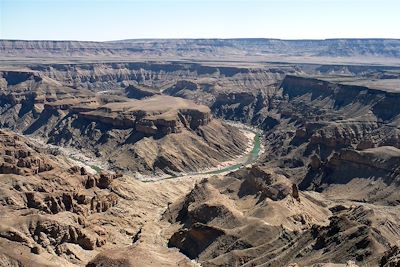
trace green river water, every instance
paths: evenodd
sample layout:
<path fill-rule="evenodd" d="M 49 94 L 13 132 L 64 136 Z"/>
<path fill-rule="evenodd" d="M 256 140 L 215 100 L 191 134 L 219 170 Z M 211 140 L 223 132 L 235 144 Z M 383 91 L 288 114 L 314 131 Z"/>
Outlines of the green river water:
<path fill-rule="evenodd" d="M 261 137 L 260 133 L 256 132 L 255 135 L 253 143 L 253 148 L 250 153 L 245 157 L 247 157 L 246 161 L 245 161 L 241 163 L 228 166 L 224 168 L 212 171 L 206 172 L 201 172 L 194 174 L 187 174 L 183 175 L 171 176 L 164 178 L 161 180 L 168 179 L 172 179 L 181 177 L 189 175 L 213 174 L 218 174 L 230 171 L 238 170 L 238 169 L 242 168 L 247 165 L 250 164 L 254 163 L 258 158 L 261 148 Z M 149 181 L 143 181 L 146 182 L 151 182 Z"/>
<path fill-rule="evenodd" d="M 253 148 L 249 154 L 247 155 L 247 159 L 245 162 L 238 164 L 233 165 L 217 170 L 204 173 L 205 174 L 216 174 L 223 173 L 223 172 L 236 170 L 247 165 L 255 162 L 258 158 L 259 153 L 261 148 L 261 137 L 259 133 L 256 133 L 253 143 Z"/>
<path fill-rule="evenodd" d="M 172 176 L 166 177 L 162 179 L 171 179 L 180 177 L 188 175 L 214 174 L 218 174 L 230 171 L 233 171 L 242 168 L 247 165 L 254 163 L 258 158 L 261 148 L 261 137 L 262 137 L 260 133 L 256 132 L 255 135 L 253 142 L 253 147 L 251 151 L 248 155 L 245 156 L 246 160 L 241 163 L 236 164 L 228 166 L 224 168 L 216 170 L 205 172 L 201 172 L 193 174 L 189 174 Z M 89 166 L 98 172 L 101 172 L 101 168 L 98 167 L 93 165 L 86 165 Z M 70 156 L 71 159 L 84 163 L 86 163 L 85 162 L 76 158 L 72 156 Z M 148 181 L 143 181 L 146 182 L 150 182 L 150 180 Z"/>

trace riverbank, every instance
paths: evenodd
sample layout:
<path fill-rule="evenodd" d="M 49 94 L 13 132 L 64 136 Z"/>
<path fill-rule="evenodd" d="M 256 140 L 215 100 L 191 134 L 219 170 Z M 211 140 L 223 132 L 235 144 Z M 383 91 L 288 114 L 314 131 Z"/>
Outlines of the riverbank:
<path fill-rule="evenodd" d="M 250 165 L 257 161 L 263 150 L 262 141 L 262 134 L 258 129 L 236 122 L 224 121 L 226 123 L 235 127 L 245 135 L 248 139 L 248 146 L 243 152 L 235 158 L 228 161 L 222 162 L 217 166 L 201 170 L 197 172 L 189 173 L 179 173 L 175 175 L 168 175 L 146 176 L 139 173 L 126 173 L 125 176 L 144 182 L 154 182 L 168 179 L 172 179 L 188 177 L 194 177 L 201 176 L 205 177 L 217 174 L 224 174 Z M 42 139 L 35 137 L 30 137 L 30 139 L 39 145 L 44 146 L 52 150 L 57 150 L 57 154 L 65 158 L 71 164 L 86 168 L 89 173 L 98 173 L 102 171 L 113 172 L 108 164 L 97 159 L 84 154 L 84 153 L 74 148 L 57 146 L 45 143 Z"/>
<path fill-rule="evenodd" d="M 242 154 L 235 159 L 221 163 L 221 164 L 215 167 L 206 169 L 195 173 L 183 173 L 178 175 L 164 176 L 149 176 L 135 177 L 139 180 L 146 182 L 154 182 L 168 179 L 187 178 L 194 178 L 199 176 L 206 177 L 217 174 L 226 174 L 232 171 L 240 169 L 244 167 L 248 167 L 257 161 L 259 157 L 263 152 L 262 137 L 261 131 L 256 128 L 245 125 L 240 123 L 234 122 L 229 122 L 227 123 L 240 129 L 249 140 L 249 145 L 243 154 Z"/>

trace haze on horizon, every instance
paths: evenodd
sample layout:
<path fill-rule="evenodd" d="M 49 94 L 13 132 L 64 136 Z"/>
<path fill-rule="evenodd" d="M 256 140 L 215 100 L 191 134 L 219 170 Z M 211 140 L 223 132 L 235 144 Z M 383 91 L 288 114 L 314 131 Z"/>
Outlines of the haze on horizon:
<path fill-rule="evenodd" d="M 52 0 L 0 0 L 0 39 L 51 40 L 75 40 L 104 41 L 128 39 L 157 38 L 268 38 L 291 39 L 363 38 L 400 38 L 399 32 L 397 28 L 400 23 L 400 1 L 392 0 L 295 0 L 233 0 L 188 0 L 117 0 L 113 1 L 101 0 Z"/>

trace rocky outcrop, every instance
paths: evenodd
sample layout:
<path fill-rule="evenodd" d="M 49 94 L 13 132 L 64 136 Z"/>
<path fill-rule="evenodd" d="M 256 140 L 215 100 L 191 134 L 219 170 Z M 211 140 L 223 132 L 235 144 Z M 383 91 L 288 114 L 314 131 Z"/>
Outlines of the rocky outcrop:
<path fill-rule="evenodd" d="M 187 80 L 179 80 L 179 81 L 175 83 L 175 85 L 164 90 L 163 93 L 170 95 L 175 96 L 179 94 L 180 96 L 182 93 L 182 91 L 186 90 L 191 91 L 195 91 L 199 89 L 199 85 L 197 83 Z"/>
<path fill-rule="evenodd" d="M 355 205 L 326 205 L 321 196 L 315 198 L 310 194 L 301 192 L 295 184 L 288 183 L 289 190 L 284 189 L 283 198 L 268 197 L 262 198 L 265 186 L 274 180 L 285 181 L 285 178 L 271 172 L 268 168 L 259 166 L 245 171 L 237 171 L 222 177 L 213 177 L 200 181 L 186 197 L 170 205 L 165 213 L 164 218 L 182 227 L 170 237 L 168 245 L 179 249 L 182 253 L 206 266 L 264 265 L 275 266 L 310 266 L 323 263 L 350 264 L 361 266 L 365 261 L 378 266 L 382 254 L 397 240 L 390 229 L 399 229 L 400 225 L 396 222 L 396 208 L 391 209 L 391 216 L 372 206 Z M 250 181 L 248 194 L 240 195 L 242 185 Z M 381 262 L 387 262 L 395 253 L 389 253 Z"/>
<path fill-rule="evenodd" d="M 15 174 L 28 176 L 52 170 L 53 166 L 48 162 L 42 158 L 38 155 L 17 136 L 15 135 L 11 135 L 6 132 L 0 130 L 0 174 Z"/>
<path fill-rule="evenodd" d="M 295 109 L 290 112 L 285 110 L 291 114 L 300 114 L 310 116 L 314 119 L 324 120 L 331 119 L 342 119 L 346 117 L 351 117 L 365 115 L 366 107 L 379 122 L 389 122 L 400 113 L 400 109 L 393 105 L 400 97 L 400 94 L 387 92 L 362 86 L 340 84 L 311 78 L 287 75 L 281 84 L 282 92 L 284 96 L 288 97 L 289 102 L 300 104 L 297 108 L 290 105 L 289 108 Z M 314 109 L 313 102 L 307 102 L 299 97 L 306 97 L 311 100 L 319 101 L 330 98 L 331 102 L 327 103 L 322 109 L 320 106 L 319 110 Z M 347 109 L 350 105 L 354 106 L 350 114 Z"/>
<path fill-rule="evenodd" d="M 292 187 L 292 194 L 291 192 L 292 197 L 298 201 L 300 201 L 300 197 L 298 188 L 296 184 L 293 184 Z"/>
<path fill-rule="evenodd" d="M 37 240 L 37 243 L 45 249 L 54 250 L 57 254 L 61 254 L 60 248 L 63 243 L 72 243 L 76 244 L 80 246 L 86 250 L 94 250 L 97 246 L 101 246 L 105 243 L 101 238 L 90 232 L 73 226 L 61 223 L 57 221 L 48 220 L 42 217 L 35 218 L 35 216 L 30 223 L 29 233 L 33 238 Z"/>
<path fill-rule="evenodd" d="M 82 99 L 78 98 L 69 98 L 65 99 L 52 102 L 48 102 L 44 104 L 44 109 L 55 111 L 67 111 L 75 113 L 75 112 L 79 112 L 80 110 L 85 111 L 89 111 L 86 109 L 92 109 L 90 110 L 96 109 L 94 108 L 98 106 L 98 102 L 96 99 L 92 98 L 84 99 L 83 97 Z"/>
<path fill-rule="evenodd" d="M 110 187 L 112 183 L 113 180 L 118 178 L 122 177 L 122 174 L 113 174 L 102 172 L 99 177 L 96 184 L 100 189 L 106 189 Z"/>
<path fill-rule="evenodd" d="M 90 201 L 90 210 L 97 212 L 104 212 L 108 210 L 110 208 L 118 204 L 118 197 L 114 194 L 109 194 L 100 197 L 94 196 Z"/>
<path fill-rule="evenodd" d="M 207 226 L 199 223 L 195 223 L 190 229 L 177 232 L 173 235 L 169 241 L 168 246 L 180 248 L 181 252 L 188 256 L 189 258 L 194 259 L 200 255 L 204 250 L 214 242 L 221 236 L 225 234 L 224 231 L 217 228 Z"/>
<path fill-rule="evenodd" d="M 154 88 L 136 85 L 129 85 L 129 86 L 125 88 L 125 95 L 126 93 L 127 97 L 137 99 L 142 99 L 146 97 L 150 97 L 155 95 L 159 95 L 161 93 Z"/>
<path fill-rule="evenodd" d="M 285 178 L 274 173 L 268 170 L 263 169 L 256 166 L 249 169 L 240 170 L 233 174 L 233 176 L 243 180 L 240 187 L 238 194 L 239 197 L 244 197 L 244 196 L 257 194 L 260 200 L 263 200 L 267 198 L 274 200 L 280 200 L 284 198 L 290 194 L 292 188 L 288 182 Z"/>
<path fill-rule="evenodd" d="M 49 214 L 56 214 L 60 212 L 68 211 L 77 214 L 86 216 L 90 212 L 105 212 L 110 208 L 118 204 L 118 197 L 114 194 L 110 194 L 98 196 L 93 196 L 90 200 L 90 194 L 80 191 L 74 192 L 42 193 L 34 192 L 25 192 L 27 207 L 39 210 Z"/>
<path fill-rule="evenodd" d="M 33 266 L 83 266 L 92 260 L 112 263 L 114 255 L 120 259 L 127 258 L 127 262 L 137 264 L 139 255 L 144 266 L 150 266 L 158 261 L 158 266 L 172 266 L 179 262 L 185 266 L 193 266 L 189 261 L 176 251 L 171 253 L 165 246 L 147 243 L 147 222 L 156 221 L 168 198 L 176 198 L 176 186 L 182 186 L 173 182 L 170 187 L 163 186 L 163 194 L 154 183 L 145 183 L 116 174 L 112 174 L 104 171 L 100 174 L 91 174 L 90 168 L 73 165 L 69 159 L 62 154 L 53 155 L 51 150 L 26 137 L 2 129 L 0 141 L 2 148 L 14 145 L 14 140 L 23 147 L 30 148 L 14 154 L 21 156 L 39 157 L 52 164 L 52 170 L 30 175 L 8 174 L 0 174 L 0 204 L 2 211 L 0 218 L 0 265 Z M 109 249 L 124 251 L 124 255 L 114 253 L 108 254 Z M 125 250 L 132 242 L 136 242 L 133 250 Z M 143 253 L 148 253 L 152 251 L 150 257 L 142 257 Z M 145 232 L 142 239 L 140 235 L 142 227 Z M 107 257 L 104 260 L 104 255 L 112 255 L 111 259 Z M 155 247 L 149 249 L 148 244 Z M 166 189 L 172 192 L 166 194 Z"/>
<path fill-rule="evenodd" d="M 328 163 L 329 167 L 333 169 L 337 169 L 341 167 L 346 163 L 353 164 L 360 166 L 361 167 L 356 169 L 362 169 L 361 166 L 364 166 L 364 168 L 370 168 L 384 171 L 392 173 L 392 175 L 400 175 L 400 173 L 396 173 L 396 166 L 400 159 L 400 150 L 392 147 L 381 147 L 377 148 L 367 149 L 362 151 L 352 150 L 347 149 L 343 150 L 339 153 L 333 155 Z"/>
<path fill-rule="evenodd" d="M 341 254 L 335 261 L 342 261 L 345 255 L 353 260 L 356 264 L 364 262 L 368 260 L 373 261 L 374 265 L 378 266 L 379 251 L 386 248 L 389 241 L 390 237 L 381 234 L 373 218 L 373 211 L 360 206 L 354 208 L 346 209 L 348 208 L 337 210 L 331 218 L 328 226 L 315 226 L 310 229 L 309 233 L 313 236 L 314 240 L 313 247 L 314 253 L 321 251 L 325 251 L 324 255 L 320 260 L 325 258 L 325 262 L 329 258 L 332 251 L 346 251 L 345 254 Z"/>
<path fill-rule="evenodd" d="M 321 190 L 330 186 L 341 186 L 346 187 L 347 183 L 351 187 L 352 182 L 358 181 L 358 186 L 363 186 L 368 185 L 360 196 L 353 196 L 359 198 L 361 195 L 363 201 L 390 201 L 389 195 L 393 194 L 393 198 L 397 198 L 394 193 L 400 181 L 400 170 L 398 164 L 400 160 L 400 150 L 393 147 L 379 147 L 362 150 L 344 149 L 335 153 L 325 162 L 316 162 L 316 155 L 313 156 L 314 160 L 310 164 L 310 168 L 304 179 L 300 184 L 301 189 L 311 188 Z M 380 189 L 379 183 L 371 181 L 378 181 L 384 184 L 386 188 Z M 380 199 L 383 196 L 387 197 Z"/>
<path fill-rule="evenodd" d="M 398 246 L 394 246 L 385 252 L 380 261 L 379 264 L 380 267 L 395 267 L 400 265 L 400 250 Z"/>
<path fill-rule="evenodd" d="M 32 192 L 26 192 L 25 194 L 28 208 L 32 208 L 37 209 L 43 211 L 47 213 L 51 213 L 56 214 L 63 211 L 69 211 L 77 213 L 81 213 L 83 211 L 76 204 L 73 194 L 69 193 L 55 194 L 44 194 Z"/>
<path fill-rule="evenodd" d="M 204 106 L 197 105 L 190 101 L 183 100 L 183 99 L 164 96 L 155 97 L 140 101 L 136 101 L 108 104 L 93 111 L 80 113 L 79 117 L 89 120 L 98 122 L 120 128 L 132 128 L 141 133 L 152 136 L 154 135 L 163 136 L 168 134 L 181 132 L 184 127 L 195 130 L 200 126 L 205 125 L 211 121 L 212 117 L 210 110 Z"/>
<path fill-rule="evenodd" d="M 28 80 L 33 80 L 37 82 L 41 81 L 42 79 L 38 73 L 37 72 L 21 71 L 2 71 L 4 72 L 0 72 L 0 88 L 4 90 L 9 86 L 17 85 L 18 84 L 24 82 Z"/>
<path fill-rule="evenodd" d="M 44 264 L 46 257 L 50 256 L 59 264 L 81 264 L 86 260 L 82 257 L 85 253 L 81 251 L 92 251 L 106 244 L 111 234 L 108 229 L 102 227 L 97 218 L 100 212 L 103 219 L 108 217 L 108 212 L 112 212 L 113 208 L 119 204 L 120 198 L 115 194 L 110 192 L 113 183 L 122 176 L 118 174 L 112 174 L 104 172 L 100 174 L 91 174 L 83 167 L 71 166 L 67 158 L 54 156 L 44 147 L 39 146 L 36 142 L 28 141 L 25 137 L 17 135 L 13 132 L 0 130 L 0 149 L 3 153 L 0 159 L 9 162 L 16 160 L 16 171 L 11 174 L 1 173 L 1 187 L 0 202 L 4 216 L 0 217 L 0 243 L 1 253 L 0 260 L 11 258 L 21 262 L 21 266 L 40 265 Z M 52 167 L 43 171 L 38 166 L 39 162 L 43 162 Z M 24 259 L 32 253 L 36 255 L 28 265 Z M 89 181 L 93 181 L 93 186 L 85 186 Z M 22 253 L 15 254 L 16 249 Z M 39 161 L 29 159 L 41 159 Z M 87 256 L 91 252 L 86 252 Z"/>
<path fill-rule="evenodd" d="M 136 117 L 127 115 L 119 114 L 111 114 L 94 110 L 96 111 L 83 112 L 79 113 L 78 117 L 85 119 L 89 121 L 93 121 L 97 122 L 117 128 L 134 128 L 135 126 L 135 118 Z"/>
<path fill-rule="evenodd" d="M 211 108 L 216 115 L 227 119 L 232 120 L 240 121 L 253 124 L 262 124 L 267 116 L 267 111 L 269 106 L 269 102 L 267 97 L 261 93 L 255 94 L 251 92 L 229 92 L 225 93 L 222 93 L 217 96 L 216 99 L 212 105 Z M 266 121 L 266 126 L 270 124 Z"/>

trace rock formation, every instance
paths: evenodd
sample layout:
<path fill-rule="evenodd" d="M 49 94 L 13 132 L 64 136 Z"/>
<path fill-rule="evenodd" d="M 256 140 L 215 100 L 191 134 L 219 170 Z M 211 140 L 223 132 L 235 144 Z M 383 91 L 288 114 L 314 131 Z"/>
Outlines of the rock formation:
<path fill-rule="evenodd" d="M 276 61 L 298 58 L 303 55 L 308 60 L 314 61 L 340 57 L 343 60 L 355 58 L 362 56 L 366 58 L 373 58 L 369 61 L 385 58 L 399 58 L 399 41 L 395 39 L 338 39 L 316 40 L 288 40 L 254 38 L 250 39 L 165 39 L 143 40 L 127 40 L 108 42 L 60 41 L 40 41 L 6 40 L 0 41 L 0 55 L 8 57 L 16 56 L 29 57 L 85 57 L 89 58 L 114 57 L 121 59 L 131 58 L 133 60 L 151 58 L 158 58 L 163 59 L 167 58 L 182 59 L 195 58 L 208 60 L 218 58 L 224 58 L 234 60 L 241 60 L 254 57 L 264 59 L 275 55 Z"/>
<path fill-rule="evenodd" d="M 0 40 L 0 54 L 5 63 L 0 72 L 0 264 L 7 266 L 219 266 L 395 266 L 399 260 L 400 220 L 399 215 L 400 109 L 398 40 L 308 40 L 290 41 L 263 39 L 245 39 L 197 40 L 130 40 L 111 42 L 36 41 Z M 262 140 L 255 139 L 254 146 L 262 142 L 261 156 L 248 151 L 250 139 L 246 132 L 223 119 L 249 124 L 262 132 Z M 226 166 L 224 173 L 206 170 L 217 166 Z"/>
<path fill-rule="evenodd" d="M 157 253 L 165 253 L 165 260 L 158 259 L 159 264 L 172 266 L 178 262 L 184 266 L 193 266 L 189 261 L 177 253 L 156 245 L 152 249 L 137 248 L 136 252 L 128 252 L 136 232 L 148 221 L 154 221 L 158 215 L 157 210 L 168 200 L 164 198 L 176 197 L 176 191 L 181 185 L 173 181 L 169 186 L 163 185 L 164 191 L 168 196 L 161 194 L 159 188 L 130 179 L 125 180 L 124 176 L 104 172 L 100 174 L 89 174 L 85 168 L 72 165 L 70 160 L 62 156 L 53 156 L 48 150 L 31 141 L 12 132 L 1 130 L 0 139 L 1 151 L 12 151 L 12 153 L 0 154 L 0 162 L 6 161 L 10 154 L 23 158 L 30 157 L 39 158 L 51 166 L 50 169 L 37 172 L 37 165 L 23 166 L 23 172 L 13 173 L 0 172 L 0 207 L 2 215 L 0 219 L 0 266 L 84 266 L 100 252 L 106 252 L 102 255 L 118 255 L 107 251 L 117 249 L 136 256 L 145 251 L 154 251 L 153 262 L 157 259 Z M 87 186 L 88 181 L 94 181 L 94 186 Z M 95 260 L 104 262 L 98 256 Z M 147 261 L 142 259 L 143 265 Z M 149 198 L 154 198 L 150 203 Z M 146 230 L 144 238 L 148 234 Z"/>
<path fill-rule="evenodd" d="M 361 205 L 346 206 L 335 205 L 320 196 L 299 192 L 296 186 L 292 185 L 292 192 L 288 189 L 289 185 L 284 177 L 271 172 L 267 169 L 259 167 L 232 173 L 224 177 L 214 177 L 200 182 L 186 197 L 171 205 L 164 215 L 164 219 L 178 224 L 181 228 L 175 231 L 170 238 L 168 245 L 179 248 L 182 253 L 206 266 L 242 265 L 247 266 L 257 265 L 284 266 L 295 263 L 304 266 L 332 262 L 346 264 L 351 261 L 358 265 L 368 261 L 371 265 L 385 264 L 395 258 L 392 246 L 397 242 L 397 234 L 393 235 L 390 229 L 399 229 L 397 207 L 383 211 L 373 206 L 368 207 Z M 261 187 L 262 183 L 271 185 L 267 190 Z M 296 200 L 301 196 L 301 202 Z M 264 192 L 275 192 L 274 194 Z"/>
<path fill-rule="evenodd" d="M 0 125 L 29 134 L 38 136 L 55 145 L 71 146 L 79 149 L 84 148 L 88 152 L 106 162 L 118 171 L 139 172 L 146 174 L 155 173 L 160 174 L 164 173 L 173 174 L 203 169 L 217 166 L 222 162 L 238 156 L 248 144 L 246 138 L 232 127 L 221 123 L 213 118 L 209 108 L 184 99 L 162 95 L 156 95 L 139 101 L 130 99 L 120 95 L 110 96 L 97 94 L 84 90 L 75 91 L 69 87 L 63 87 L 54 80 L 45 78 L 38 82 L 30 78 L 39 75 L 32 73 L 21 78 L 14 83 L 5 82 L 7 96 L 1 106 L 0 110 L 4 111 L 0 121 Z M 25 86 L 31 88 L 29 93 L 16 94 L 15 91 Z M 171 149 L 174 142 L 185 143 L 189 145 Z M 55 99 L 48 97 L 55 91 L 63 96 Z M 145 149 L 150 146 L 154 148 L 148 153 Z M 4 163 L 4 170 L 11 167 Z M 128 87 L 130 91 L 140 87 Z"/>
<path fill-rule="evenodd" d="M 143 99 L 143 98 L 161 94 L 156 89 L 149 87 L 142 86 L 136 85 L 129 85 L 129 86 L 125 88 L 125 92 L 127 96 L 127 97 L 137 99 Z"/>

